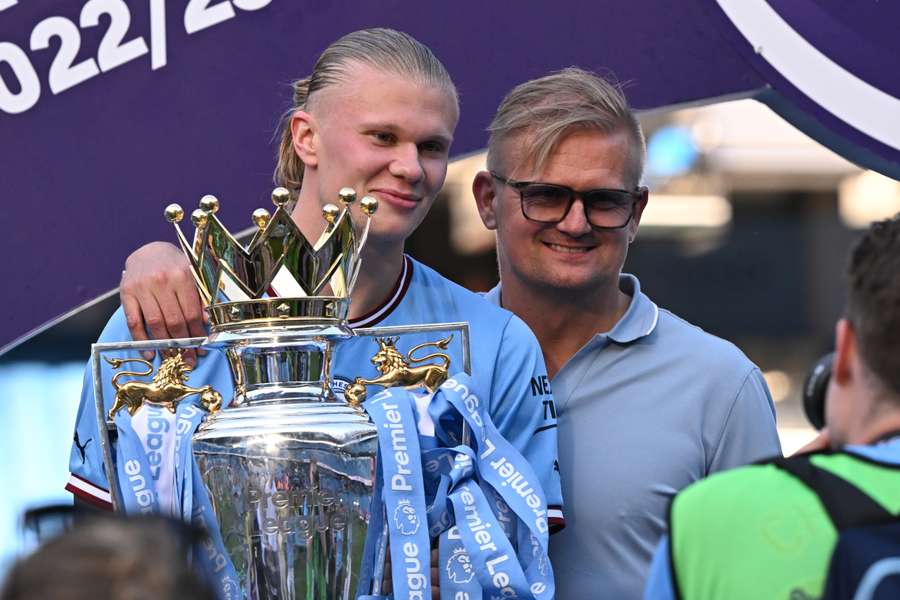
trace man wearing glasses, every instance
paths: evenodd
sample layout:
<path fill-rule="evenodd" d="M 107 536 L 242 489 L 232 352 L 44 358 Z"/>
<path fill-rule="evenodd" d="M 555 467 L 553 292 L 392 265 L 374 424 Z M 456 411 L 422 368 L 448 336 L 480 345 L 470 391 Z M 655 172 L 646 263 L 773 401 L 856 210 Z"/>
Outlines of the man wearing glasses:
<path fill-rule="evenodd" d="M 519 85 L 503 101 L 489 129 L 488 171 L 479 172 L 472 186 L 483 222 L 497 234 L 501 282 L 486 298 L 514 312 L 530 326 L 541 344 L 557 405 L 560 471 L 567 510 L 567 528 L 550 540 L 559 598 L 640 598 L 654 548 L 664 532 L 668 502 L 677 491 L 711 473 L 780 453 L 771 398 L 759 369 L 734 346 L 657 307 L 641 290 L 637 277 L 621 273 L 629 244 L 634 241 L 648 198 L 648 188 L 639 187 L 644 158 L 644 139 L 639 125 L 622 94 L 602 79 L 575 68 Z"/>

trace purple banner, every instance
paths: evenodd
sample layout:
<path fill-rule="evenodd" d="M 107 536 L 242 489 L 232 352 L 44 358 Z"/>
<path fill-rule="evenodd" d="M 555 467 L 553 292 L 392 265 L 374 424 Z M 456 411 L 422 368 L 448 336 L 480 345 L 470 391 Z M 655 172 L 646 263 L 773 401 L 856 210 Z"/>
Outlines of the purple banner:
<path fill-rule="evenodd" d="M 896 75 L 896 57 L 900 56 L 900 38 L 897 34 L 897 24 L 900 20 L 900 6 L 896 3 L 862 2 L 843 2 L 838 0 L 703 0 L 710 19 L 710 26 L 721 32 L 746 63 L 771 89 L 756 95 L 794 125 L 836 152 L 864 167 L 876 170 L 900 180 L 900 79 Z"/>
<path fill-rule="evenodd" d="M 852 9 L 839 2 L 758 2 L 633 0 L 629 2 L 470 2 L 241 0 L 0 0 L 0 189 L 4 211 L 0 276 L 6 289 L 0 321 L 0 346 L 116 285 L 126 256 L 145 241 L 173 238 L 161 210 L 172 201 L 193 209 L 201 195 L 214 192 L 221 200 L 226 224 L 234 229 L 251 225 L 239 219 L 258 206 L 268 206 L 278 119 L 290 100 L 289 81 L 308 73 L 321 50 L 340 35 L 362 27 L 387 26 L 407 31 L 434 49 L 459 85 L 463 113 L 453 150 L 455 155 L 484 146 L 484 129 L 502 96 L 517 82 L 572 64 L 616 75 L 636 108 L 650 108 L 735 95 L 757 95 L 810 134 L 857 162 L 900 178 L 896 129 L 900 119 L 853 106 L 853 99 L 823 97 L 818 91 L 837 81 L 887 109 L 897 102 L 898 85 L 890 59 L 900 55 L 893 29 L 900 20 L 900 4 L 883 2 Z M 778 43 L 765 39 L 761 53 L 751 40 L 761 25 L 773 29 L 772 11 L 809 47 L 826 57 L 824 82 L 794 81 L 797 65 L 783 63 Z M 840 76 L 850 72 L 862 85 Z"/>

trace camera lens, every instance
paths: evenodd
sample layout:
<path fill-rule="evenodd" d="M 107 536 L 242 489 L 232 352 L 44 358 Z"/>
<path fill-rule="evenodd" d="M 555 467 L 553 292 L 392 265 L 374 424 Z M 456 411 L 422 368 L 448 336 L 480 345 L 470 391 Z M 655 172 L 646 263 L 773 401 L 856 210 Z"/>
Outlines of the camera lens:
<path fill-rule="evenodd" d="M 812 368 L 806 378 L 803 389 L 803 405 L 805 416 L 815 429 L 820 430 L 825 426 L 825 397 L 832 370 L 834 354 L 829 353 L 818 360 Z"/>

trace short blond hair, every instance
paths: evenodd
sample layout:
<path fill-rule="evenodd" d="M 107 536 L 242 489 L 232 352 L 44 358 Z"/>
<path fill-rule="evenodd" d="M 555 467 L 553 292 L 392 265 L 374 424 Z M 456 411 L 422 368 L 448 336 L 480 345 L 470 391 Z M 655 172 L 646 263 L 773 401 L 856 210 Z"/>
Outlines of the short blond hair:
<path fill-rule="evenodd" d="M 566 135 L 575 130 L 592 129 L 605 133 L 625 132 L 631 141 L 631 155 L 625 175 L 626 185 L 636 188 L 642 176 L 645 157 L 645 140 L 640 125 L 620 88 L 595 74 L 579 68 L 571 67 L 518 85 L 502 101 L 489 128 L 488 167 L 496 170 L 502 160 L 501 145 L 511 137 L 524 133 L 528 135 L 524 159 L 538 170 L 544 167 L 549 157 Z"/>

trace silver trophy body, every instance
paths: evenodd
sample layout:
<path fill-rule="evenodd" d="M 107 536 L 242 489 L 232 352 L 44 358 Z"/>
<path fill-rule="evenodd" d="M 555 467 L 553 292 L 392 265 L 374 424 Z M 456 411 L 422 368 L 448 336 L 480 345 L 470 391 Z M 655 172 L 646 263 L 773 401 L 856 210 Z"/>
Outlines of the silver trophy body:
<path fill-rule="evenodd" d="M 241 595 L 247 598 L 342 600 L 357 597 L 376 471 L 377 432 L 360 406 L 335 397 L 330 388 L 332 355 L 340 341 L 352 335 L 346 324 L 349 297 L 360 266 L 360 255 L 377 201 L 367 196 L 359 202 L 366 221 L 354 226 L 349 209 L 357 198 L 352 188 L 341 189 L 338 205 L 323 206 L 325 229 L 318 241 L 310 244 L 290 217 L 288 191 L 280 187 L 273 192 L 274 215 L 261 208 L 252 215 L 258 229 L 246 248 L 238 243 L 217 218 L 218 200 L 207 195 L 192 216 L 196 229 L 193 243 L 188 243 L 177 224 L 184 214 L 177 205 L 166 209 L 167 218 L 176 225 L 176 231 L 209 312 L 212 332 L 206 344 L 226 351 L 235 387 L 233 400 L 225 410 L 208 413 L 193 436 L 192 452 L 211 503 L 224 549 L 235 571 Z"/>
<path fill-rule="evenodd" d="M 333 346 L 350 333 L 325 323 L 277 331 L 240 331 L 212 343 L 225 345 L 238 393 L 229 408 L 207 416 L 193 437 L 193 453 L 213 507 L 224 546 L 235 568 L 244 598 L 299 598 L 344 600 L 356 597 L 376 470 L 377 433 L 365 413 L 334 397 L 327 384 Z"/>

